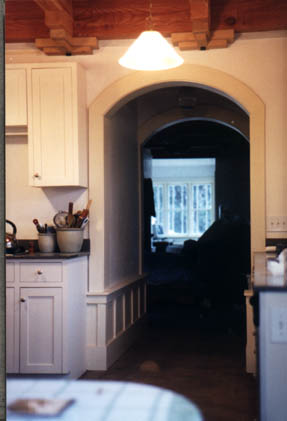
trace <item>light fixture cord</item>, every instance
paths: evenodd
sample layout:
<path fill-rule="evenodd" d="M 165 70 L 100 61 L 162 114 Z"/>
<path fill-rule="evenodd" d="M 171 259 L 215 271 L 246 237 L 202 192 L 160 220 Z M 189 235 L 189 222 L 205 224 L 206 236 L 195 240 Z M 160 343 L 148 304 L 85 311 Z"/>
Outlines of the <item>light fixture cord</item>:
<path fill-rule="evenodd" d="M 148 18 L 149 28 L 147 29 L 152 30 L 153 30 L 152 14 L 152 1 L 150 0 L 149 3 L 149 16 Z"/>

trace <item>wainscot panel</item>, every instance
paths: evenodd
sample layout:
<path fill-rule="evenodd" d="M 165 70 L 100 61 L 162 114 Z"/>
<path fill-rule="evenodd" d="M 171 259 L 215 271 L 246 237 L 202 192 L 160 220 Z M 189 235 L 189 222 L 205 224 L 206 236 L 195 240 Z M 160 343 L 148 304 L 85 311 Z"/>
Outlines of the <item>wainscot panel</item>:
<path fill-rule="evenodd" d="M 107 370 L 110 365 L 121 356 L 141 332 L 143 321 L 146 311 L 146 276 L 142 275 L 137 278 L 128 280 L 120 285 L 111 289 L 100 292 L 87 294 L 87 370 Z"/>

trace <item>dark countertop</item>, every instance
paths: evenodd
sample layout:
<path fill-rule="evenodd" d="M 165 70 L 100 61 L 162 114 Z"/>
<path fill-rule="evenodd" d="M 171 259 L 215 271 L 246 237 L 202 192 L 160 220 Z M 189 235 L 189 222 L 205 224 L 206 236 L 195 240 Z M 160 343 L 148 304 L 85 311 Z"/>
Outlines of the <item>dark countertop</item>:
<path fill-rule="evenodd" d="M 287 265 L 285 262 L 285 270 L 284 267 L 283 260 L 287 258 L 283 255 L 276 257 L 276 254 L 262 252 L 258 252 L 254 254 L 254 274 L 252 278 L 252 282 L 254 291 L 263 292 L 287 292 Z"/>
<path fill-rule="evenodd" d="M 32 253 L 24 253 L 12 255 L 6 254 L 6 260 L 31 260 L 33 259 L 42 260 L 61 259 L 59 260 L 77 258 L 75 257 L 89 256 L 90 252 L 69 253 L 63 253 L 59 252 L 47 253 L 36 252 Z"/>
<path fill-rule="evenodd" d="M 90 239 L 84 239 L 82 248 L 80 252 L 74 253 L 61 253 L 57 247 L 56 251 L 52 253 L 43 253 L 39 251 L 38 244 L 38 240 L 32 239 L 34 240 L 18 240 L 17 245 L 18 251 L 22 251 L 21 253 L 11 254 L 6 254 L 6 259 L 9 260 L 26 259 L 30 260 L 34 259 L 41 260 L 64 259 L 68 259 L 85 256 L 90 256 Z"/>

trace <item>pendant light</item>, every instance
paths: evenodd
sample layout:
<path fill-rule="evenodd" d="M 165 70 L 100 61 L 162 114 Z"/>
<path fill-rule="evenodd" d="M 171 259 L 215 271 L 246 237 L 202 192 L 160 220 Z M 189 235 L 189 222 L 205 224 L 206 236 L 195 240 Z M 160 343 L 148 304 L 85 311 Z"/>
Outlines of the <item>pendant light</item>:
<path fill-rule="evenodd" d="M 135 40 L 118 62 L 124 67 L 135 70 L 153 71 L 154 70 L 165 70 L 180 66 L 184 60 L 177 53 L 174 49 L 159 32 L 152 29 L 152 16 L 151 12 L 152 4 L 150 0 L 149 7 L 149 23 L 150 29 L 141 33 L 139 37 Z"/>

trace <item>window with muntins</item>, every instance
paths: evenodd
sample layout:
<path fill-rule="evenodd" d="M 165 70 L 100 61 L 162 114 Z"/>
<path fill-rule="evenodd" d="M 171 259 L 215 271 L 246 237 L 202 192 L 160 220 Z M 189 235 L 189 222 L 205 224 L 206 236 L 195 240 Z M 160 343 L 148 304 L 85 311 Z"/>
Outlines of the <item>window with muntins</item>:
<path fill-rule="evenodd" d="M 207 230 L 214 220 L 214 184 L 213 179 L 206 179 L 201 181 L 182 181 L 178 182 L 174 181 L 160 181 L 154 180 L 154 196 L 156 216 L 155 221 L 157 227 L 157 237 L 183 237 L 198 238 Z"/>

